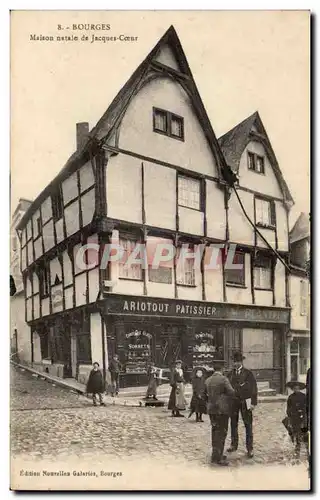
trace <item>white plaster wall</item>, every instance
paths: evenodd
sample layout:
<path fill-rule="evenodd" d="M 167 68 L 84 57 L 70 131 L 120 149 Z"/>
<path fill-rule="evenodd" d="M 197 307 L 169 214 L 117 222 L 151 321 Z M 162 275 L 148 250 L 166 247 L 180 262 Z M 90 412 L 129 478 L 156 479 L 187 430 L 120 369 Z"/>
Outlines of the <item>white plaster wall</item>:
<path fill-rule="evenodd" d="M 45 316 L 50 314 L 50 306 L 49 297 L 42 299 L 41 303 L 42 309 L 42 316 Z"/>
<path fill-rule="evenodd" d="M 92 313 L 90 316 L 90 325 L 91 345 L 91 349 L 92 363 L 99 362 L 101 370 L 103 366 L 103 359 L 102 336 L 102 325 L 100 313 Z"/>
<path fill-rule="evenodd" d="M 45 224 L 52 216 L 52 210 L 51 197 L 49 197 L 42 203 L 41 207 L 42 219 L 42 223 Z"/>
<path fill-rule="evenodd" d="M 33 254 L 33 242 L 31 241 L 27 244 L 28 250 L 28 265 L 29 265 L 34 261 Z"/>
<path fill-rule="evenodd" d="M 99 268 L 96 268 L 89 271 L 89 302 L 96 302 L 99 291 Z"/>
<path fill-rule="evenodd" d="M 275 271 L 275 301 L 277 306 L 284 307 L 286 306 L 286 287 L 285 268 L 281 262 L 277 259 L 277 261 Z"/>
<path fill-rule="evenodd" d="M 255 289 L 255 305 L 272 306 L 273 304 L 273 292 L 268 290 L 263 290 Z"/>
<path fill-rule="evenodd" d="M 141 281 L 129 280 L 124 279 L 119 279 L 116 283 L 112 290 L 113 294 L 114 293 L 133 295 L 143 295 L 143 282 Z"/>
<path fill-rule="evenodd" d="M 296 330 L 308 330 L 307 315 L 301 315 L 300 302 L 300 286 L 301 281 L 305 281 L 308 285 L 308 280 L 305 279 L 299 276 L 295 276 L 294 274 L 291 274 L 289 283 L 291 311 L 291 329 Z M 307 305 L 308 307 L 308 300 Z"/>
<path fill-rule="evenodd" d="M 77 197 L 78 193 L 77 173 L 75 172 L 62 182 L 63 201 L 65 206 L 68 202 L 69 202 L 76 197 Z"/>
<path fill-rule="evenodd" d="M 220 258 L 216 256 L 216 252 L 212 247 L 206 248 L 205 261 L 204 275 L 206 296 L 206 301 L 212 301 L 223 302 L 223 274 L 221 262 Z"/>
<path fill-rule="evenodd" d="M 70 287 L 64 290 L 65 296 L 65 308 L 68 309 L 73 308 L 73 287 Z"/>
<path fill-rule="evenodd" d="M 276 235 L 275 230 L 266 228 L 258 227 L 259 231 L 273 248 L 275 249 L 276 247 Z M 257 235 L 257 246 L 258 246 L 262 248 L 268 248 L 268 246 L 258 234 Z"/>
<path fill-rule="evenodd" d="M 27 320 L 28 322 L 32 320 L 32 298 L 28 298 L 30 299 L 26 299 L 26 304 Z"/>
<path fill-rule="evenodd" d="M 278 249 L 282 251 L 288 251 L 288 233 L 287 216 L 285 207 L 283 203 L 279 201 L 275 201 L 276 211 L 277 234 L 278 242 Z"/>
<path fill-rule="evenodd" d="M 42 243 L 42 239 L 40 236 L 34 243 L 35 255 L 35 259 L 37 260 L 43 253 Z"/>
<path fill-rule="evenodd" d="M 171 49 L 168 45 L 163 45 L 160 50 L 155 60 L 178 71 L 180 70 L 179 65 Z"/>
<path fill-rule="evenodd" d="M 141 166 L 141 161 L 135 158 L 128 156 L 119 154 L 110 158 L 107 167 L 107 197 L 108 217 L 134 222 L 142 222 L 142 189 Z"/>
<path fill-rule="evenodd" d="M 35 295 L 33 297 L 34 317 L 34 319 L 36 319 L 40 317 L 40 307 L 39 294 Z"/>
<path fill-rule="evenodd" d="M 56 235 L 57 239 L 57 243 L 60 243 L 64 238 L 63 217 L 56 222 L 55 223 Z"/>
<path fill-rule="evenodd" d="M 75 288 L 76 306 L 78 306 L 86 304 L 86 289 L 87 285 L 86 276 L 86 272 L 75 277 Z"/>
<path fill-rule="evenodd" d="M 204 235 L 204 216 L 203 212 L 184 207 L 180 206 L 178 207 L 179 221 L 179 231 L 192 234 L 199 235 Z"/>
<path fill-rule="evenodd" d="M 176 172 L 174 169 L 148 162 L 144 162 L 144 187 L 145 203 L 146 223 L 153 226 L 171 229 L 174 230 L 176 227 Z"/>
<path fill-rule="evenodd" d="M 266 154 L 264 146 L 259 142 L 255 141 L 251 141 L 245 149 L 241 157 L 239 169 L 239 173 L 240 185 L 246 187 L 263 194 L 280 198 L 284 198 L 281 189 L 269 160 Z M 253 152 L 265 158 L 265 174 L 260 174 L 248 169 L 247 151 Z"/>
<path fill-rule="evenodd" d="M 230 241 L 238 243 L 242 243 L 248 245 L 254 245 L 254 235 L 253 228 L 245 217 L 235 193 L 232 191 L 229 203 L 228 219 L 229 223 L 229 233 Z M 252 193 L 238 189 L 239 196 L 250 219 L 254 222 L 254 202 Z"/>
<path fill-rule="evenodd" d="M 77 199 L 75 202 L 74 202 L 66 208 L 65 209 L 65 216 L 66 228 L 67 236 L 69 236 L 75 233 L 79 230 L 79 204 Z"/>
<path fill-rule="evenodd" d="M 224 240 L 226 235 L 226 212 L 224 206 L 224 194 L 223 190 L 219 189 L 216 182 L 206 179 L 206 207 L 207 229 L 207 235 L 214 238 Z"/>
<path fill-rule="evenodd" d="M 52 248 L 55 245 L 54 240 L 53 224 L 53 220 L 51 220 L 44 226 L 43 227 L 43 236 L 45 251 L 46 252 Z"/>
<path fill-rule="evenodd" d="M 179 165 L 196 172 L 217 176 L 218 172 L 213 156 L 200 124 L 194 112 L 193 107 L 186 93 L 180 85 L 169 78 L 160 77 L 145 85 L 132 100 L 124 116 L 120 129 L 119 144 L 120 148 L 136 152 L 152 158 L 158 159 L 174 165 Z M 153 107 L 164 109 L 183 117 L 184 121 L 184 141 L 171 138 L 153 131 Z"/>
<path fill-rule="evenodd" d="M 64 286 L 66 286 L 72 284 L 73 280 L 72 266 L 71 261 L 67 252 L 68 251 L 64 251 L 63 254 L 63 259 L 64 279 Z"/>
<path fill-rule="evenodd" d="M 89 224 L 92 220 L 95 210 L 95 190 L 93 189 L 82 196 L 81 196 L 82 225 L 85 226 Z"/>
<path fill-rule="evenodd" d="M 25 308 L 24 295 L 25 294 L 21 293 L 10 298 L 10 336 L 12 339 L 14 332 L 14 328 L 18 329 L 17 330 L 17 339 L 19 355 L 20 360 L 27 363 L 31 363 L 31 331 L 28 325 L 25 320 Z"/>
<path fill-rule="evenodd" d="M 79 172 L 80 178 L 80 188 L 81 192 L 82 192 L 95 184 L 95 180 L 92 168 L 91 162 L 89 161 L 84 165 L 80 168 Z"/>

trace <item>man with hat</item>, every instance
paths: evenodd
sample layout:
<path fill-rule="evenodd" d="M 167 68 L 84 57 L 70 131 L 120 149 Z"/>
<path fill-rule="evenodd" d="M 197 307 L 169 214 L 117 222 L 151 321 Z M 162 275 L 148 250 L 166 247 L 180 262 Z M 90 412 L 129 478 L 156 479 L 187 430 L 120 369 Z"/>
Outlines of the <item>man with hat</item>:
<path fill-rule="evenodd" d="M 287 403 L 287 414 L 289 422 L 289 427 L 288 431 L 291 430 L 292 436 L 292 440 L 295 444 L 295 452 L 296 458 L 300 457 L 301 442 L 304 442 L 308 451 L 308 427 L 307 423 L 306 400 L 306 395 L 301 392 L 307 386 L 303 383 L 295 380 L 287 383 L 286 386 L 293 391 L 288 398 Z"/>
<path fill-rule="evenodd" d="M 205 394 L 207 401 L 207 412 L 210 418 L 212 437 L 212 453 L 211 462 L 220 465 L 225 466 L 229 465 L 223 452 L 228 429 L 228 421 L 230 414 L 230 407 L 231 399 L 235 392 L 230 383 L 227 377 L 222 374 L 222 369 L 224 364 L 224 360 L 214 360 L 213 363 L 214 370 L 213 374 L 206 379 L 205 384 Z"/>
<path fill-rule="evenodd" d="M 248 458 L 253 458 L 253 434 L 252 423 L 253 421 L 252 412 L 257 404 L 257 384 L 253 372 L 243 366 L 243 361 L 245 358 L 240 351 L 236 351 L 233 356 L 234 368 L 228 375 L 231 384 L 235 391 L 235 396 L 233 401 L 231 417 L 231 447 L 226 451 L 231 452 L 236 451 L 238 447 L 238 431 L 239 413 L 241 412 L 242 419 L 244 423 L 246 432 L 246 445 Z"/>

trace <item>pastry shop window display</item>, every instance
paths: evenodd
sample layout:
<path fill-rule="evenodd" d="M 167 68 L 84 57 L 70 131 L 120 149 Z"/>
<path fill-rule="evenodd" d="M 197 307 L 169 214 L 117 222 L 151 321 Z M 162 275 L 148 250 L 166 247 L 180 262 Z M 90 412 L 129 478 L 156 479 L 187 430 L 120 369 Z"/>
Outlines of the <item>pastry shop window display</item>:
<path fill-rule="evenodd" d="M 150 363 L 151 359 L 152 349 L 151 350 L 152 335 L 147 332 L 143 330 L 135 330 L 131 332 L 126 334 L 127 347 L 126 352 L 126 373 L 144 374 L 147 373 L 147 368 Z"/>
<path fill-rule="evenodd" d="M 193 361 L 193 367 L 199 366 L 203 367 L 209 371 L 213 369 L 213 361 L 217 359 L 224 359 L 223 335 L 218 332 L 202 331 L 195 334 L 195 341 L 193 347 L 192 359 Z"/>

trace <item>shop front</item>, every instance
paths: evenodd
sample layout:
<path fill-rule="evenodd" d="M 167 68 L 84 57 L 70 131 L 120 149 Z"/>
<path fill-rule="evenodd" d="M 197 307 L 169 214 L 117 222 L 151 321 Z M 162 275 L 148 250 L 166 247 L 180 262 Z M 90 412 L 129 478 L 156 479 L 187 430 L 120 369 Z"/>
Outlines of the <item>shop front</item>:
<path fill-rule="evenodd" d="M 176 300 L 170 299 L 147 298 L 108 294 L 104 301 L 103 313 L 107 332 L 107 347 L 109 360 L 115 352 L 119 355 L 123 368 L 121 383 L 122 387 L 145 385 L 147 381 L 146 369 L 151 361 L 168 372 L 172 367 L 176 359 L 182 359 L 186 375 L 189 380 L 194 367 L 199 365 L 211 368 L 215 359 L 224 359 L 228 370 L 232 365 L 232 356 L 235 350 L 242 350 L 246 358 L 246 366 L 253 370 L 258 381 L 269 381 L 271 387 L 281 392 L 284 386 L 284 341 L 289 319 L 289 309 L 283 308 L 266 307 Z"/>

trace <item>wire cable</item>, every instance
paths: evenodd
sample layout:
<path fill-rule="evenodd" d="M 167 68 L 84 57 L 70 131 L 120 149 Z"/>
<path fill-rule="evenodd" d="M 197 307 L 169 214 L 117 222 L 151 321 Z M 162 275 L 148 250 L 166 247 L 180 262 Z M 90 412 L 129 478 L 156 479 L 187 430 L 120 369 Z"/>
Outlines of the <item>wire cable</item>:
<path fill-rule="evenodd" d="M 252 221 L 248 215 L 245 209 L 238 193 L 236 189 L 234 184 L 233 183 L 232 187 L 236 195 L 243 212 L 250 224 L 257 233 L 272 251 L 289 272 L 290 274 L 291 272 L 290 268 L 287 264 L 282 258 L 279 254 L 270 244 L 267 240 L 258 229 Z"/>

